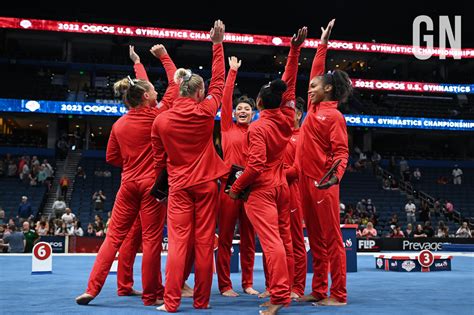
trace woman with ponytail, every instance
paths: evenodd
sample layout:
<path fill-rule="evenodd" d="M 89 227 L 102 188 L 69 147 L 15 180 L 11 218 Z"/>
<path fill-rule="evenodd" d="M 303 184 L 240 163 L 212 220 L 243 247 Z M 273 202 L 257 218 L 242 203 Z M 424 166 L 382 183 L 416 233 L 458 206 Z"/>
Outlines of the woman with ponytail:
<path fill-rule="evenodd" d="M 250 186 L 250 193 L 244 205 L 247 214 L 261 242 L 267 268 L 268 289 L 270 296 L 270 301 L 261 305 L 269 307 L 260 314 L 275 314 L 284 306 L 289 305 L 290 301 L 291 280 L 293 276 L 294 265 L 290 226 L 289 190 L 284 171 L 283 159 L 288 142 L 291 138 L 295 112 L 295 88 L 300 48 L 306 38 L 307 30 L 304 26 L 292 39 L 286 67 L 282 79 L 275 80 L 261 88 L 257 98 L 257 107 L 260 111 L 260 118 L 251 124 L 248 130 L 245 170 L 235 182 L 228 192 L 231 199 L 237 199 L 243 190 Z"/>
<path fill-rule="evenodd" d="M 140 214 L 143 248 L 142 271 L 142 283 L 143 291 L 142 298 L 144 305 L 154 305 L 162 303 L 163 290 L 160 271 L 162 236 L 166 207 L 149 194 L 155 180 L 156 173 L 154 169 L 151 141 L 151 127 L 156 117 L 171 104 L 166 104 L 167 98 L 162 100 L 162 106 L 157 105 L 157 94 L 152 84 L 144 80 L 127 77 L 115 83 L 114 88 L 117 95 L 121 95 L 124 102 L 129 108 L 129 112 L 117 120 L 113 125 L 106 152 L 106 161 L 110 164 L 122 168 L 122 175 L 121 184 L 113 207 L 111 220 L 105 240 L 100 249 L 91 272 L 86 292 L 75 299 L 78 304 L 86 305 L 98 295 L 102 288 L 117 252 Z M 169 85 L 166 93 L 170 95 L 175 94 L 177 87 L 171 79 L 176 68 L 162 45 L 155 45 L 151 50 L 162 62 L 168 75 Z"/>
<path fill-rule="evenodd" d="M 179 96 L 173 103 L 172 108 L 158 117 L 153 124 L 152 133 L 153 154 L 155 161 L 155 168 L 158 175 L 166 167 L 169 185 L 168 204 L 168 241 L 169 247 L 166 266 L 166 285 L 163 305 L 157 310 L 168 312 L 176 312 L 181 302 L 181 289 L 191 246 L 195 249 L 195 266 L 194 308 L 201 309 L 209 308 L 213 271 L 213 258 L 218 192 L 217 179 L 227 173 L 228 169 L 215 150 L 213 142 L 213 133 L 214 121 L 222 98 L 225 76 L 224 52 L 222 43 L 224 36 L 224 24 L 218 19 L 209 33 L 213 46 L 212 77 L 207 96 L 205 96 L 204 80 L 199 76 L 186 69 L 177 69 L 174 78 L 179 87 Z"/>
<path fill-rule="evenodd" d="M 348 140 L 345 120 L 341 112 L 337 109 L 339 102 L 344 102 L 352 92 L 351 82 L 346 72 L 338 70 L 324 74 L 324 66 L 328 40 L 335 20 L 331 20 L 326 29 L 322 29 L 321 42 L 314 60 L 311 72 L 311 79 L 308 92 L 308 112 L 302 127 L 300 139 L 297 145 L 296 162 L 300 172 L 299 181 L 304 215 L 313 261 L 312 293 L 299 299 L 301 301 L 312 301 L 322 305 L 345 305 L 347 301 L 346 280 L 346 259 L 340 226 L 339 209 L 339 184 L 346 168 L 348 157 Z M 321 178 L 328 172 L 337 161 L 341 161 L 329 177 L 329 181 L 320 183 Z M 328 297 L 328 271 L 331 275 L 330 297 Z"/>

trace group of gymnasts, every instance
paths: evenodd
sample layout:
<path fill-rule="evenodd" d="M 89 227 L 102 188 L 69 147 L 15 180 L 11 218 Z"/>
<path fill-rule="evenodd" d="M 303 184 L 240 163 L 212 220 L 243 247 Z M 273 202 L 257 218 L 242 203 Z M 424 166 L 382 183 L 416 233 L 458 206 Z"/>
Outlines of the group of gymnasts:
<path fill-rule="evenodd" d="M 77 304 L 86 305 L 99 294 L 118 251 L 118 295 L 141 295 L 144 305 L 156 305 L 159 311 L 176 312 L 183 297 L 192 297 L 195 309 L 209 309 L 213 273 L 213 258 L 216 226 L 219 234 L 216 265 L 220 294 L 230 298 L 238 298 L 230 277 L 230 261 L 234 231 L 238 220 L 240 229 L 240 259 L 242 274 L 242 293 L 270 299 L 262 304 L 260 314 L 275 314 L 283 307 L 295 301 L 331 306 L 345 305 L 347 301 L 346 280 L 346 261 L 339 221 L 339 185 L 348 161 L 348 141 L 345 119 L 337 108 L 353 92 L 348 74 L 339 70 L 325 72 L 325 63 L 328 41 L 335 21 L 331 20 L 323 32 L 311 67 L 306 116 L 302 123 L 304 100 L 295 95 L 300 51 L 308 32 L 304 26 L 292 37 L 286 65 L 282 77 L 262 86 L 255 100 L 246 96 L 233 100 L 233 91 L 241 61 L 234 57 L 228 58 L 229 70 L 226 78 L 223 44 L 225 25 L 218 19 L 209 32 L 212 45 L 212 76 L 207 91 L 202 77 L 188 69 L 177 69 L 163 45 L 155 45 L 149 50 L 162 64 L 167 74 L 168 86 L 160 102 L 134 47 L 130 46 L 130 57 L 134 63 L 135 80 L 129 76 L 115 83 L 114 89 L 130 110 L 113 124 L 107 148 L 106 159 L 109 164 L 122 168 L 121 186 L 117 194 L 107 235 L 99 251 L 90 275 L 86 292 L 76 298 Z M 265 276 L 265 292 L 259 292 L 254 288 L 253 275 L 256 235 L 262 245 Z M 311 249 L 313 273 L 311 293 L 304 295 L 307 265 L 303 229 L 304 221 Z M 133 264 L 140 245 L 143 249 L 142 270 L 142 292 L 133 289 Z M 220 108 L 223 160 L 216 152 L 213 140 L 214 120 Z M 168 232 L 168 251 L 164 282 L 161 273 L 162 234 L 166 219 Z M 152 192 L 165 173 L 168 181 L 168 194 L 166 200 L 157 198 Z M 232 165 L 244 167 L 240 175 L 230 187 L 226 185 Z M 194 265 L 195 283 L 192 289 L 186 281 Z M 252 121 L 255 110 L 260 112 L 259 119 Z M 328 273 L 332 275 L 328 289 Z"/>

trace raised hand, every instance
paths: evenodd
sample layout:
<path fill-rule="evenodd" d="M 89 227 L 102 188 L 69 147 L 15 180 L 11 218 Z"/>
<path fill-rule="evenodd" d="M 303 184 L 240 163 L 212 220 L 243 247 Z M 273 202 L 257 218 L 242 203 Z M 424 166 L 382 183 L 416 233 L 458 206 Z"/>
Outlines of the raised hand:
<path fill-rule="evenodd" d="M 134 47 L 133 45 L 129 45 L 129 56 L 132 61 L 135 64 L 140 63 L 140 59 L 139 55 L 135 52 Z"/>
<path fill-rule="evenodd" d="M 210 31 L 210 37 L 213 44 L 219 44 L 223 42 L 225 30 L 225 26 L 223 22 L 221 20 L 217 20 L 214 22 L 214 26 Z"/>
<path fill-rule="evenodd" d="M 321 39 L 321 43 L 323 44 L 327 44 L 333 27 L 335 22 L 335 19 L 332 19 L 328 24 L 326 28 L 321 27 L 322 32 Z"/>
<path fill-rule="evenodd" d="M 157 44 L 151 47 L 150 51 L 155 57 L 159 59 L 162 56 L 167 54 L 167 51 L 165 47 L 161 44 Z"/>
<path fill-rule="evenodd" d="M 233 56 L 229 58 L 228 59 L 230 68 L 237 71 L 241 65 L 241 60 L 238 60 L 237 57 Z"/>
<path fill-rule="evenodd" d="M 294 34 L 291 40 L 291 45 L 295 47 L 297 47 L 301 46 L 304 42 L 307 36 L 307 27 L 305 26 L 298 30 L 297 34 Z"/>

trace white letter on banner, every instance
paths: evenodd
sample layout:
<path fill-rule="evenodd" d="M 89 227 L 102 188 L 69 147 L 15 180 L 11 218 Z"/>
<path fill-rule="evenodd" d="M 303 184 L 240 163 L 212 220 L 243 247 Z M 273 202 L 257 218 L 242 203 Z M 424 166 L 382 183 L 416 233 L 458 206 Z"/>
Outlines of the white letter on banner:
<path fill-rule="evenodd" d="M 421 53 L 420 40 L 420 27 L 421 23 L 426 23 L 428 32 L 433 30 L 433 22 L 430 17 L 425 15 L 421 15 L 416 17 L 413 22 L 413 53 L 417 59 L 424 60 L 429 59 L 432 55 L 432 51 L 426 54 Z M 427 43 L 427 47 L 429 50 L 433 50 L 433 35 L 424 35 L 423 38 Z"/>
<path fill-rule="evenodd" d="M 445 55 L 444 51 L 446 47 L 446 35 L 448 38 L 451 49 L 461 50 L 461 16 L 455 16 L 455 31 L 456 35 L 454 36 L 448 16 L 440 16 L 439 19 L 440 25 L 439 34 L 440 48 L 442 52 L 440 55 L 440 59 L 446 59 L 446 55 Z M 455 52 L 452 57 L 455 59 L 461 59 L 461 54 Z"/>

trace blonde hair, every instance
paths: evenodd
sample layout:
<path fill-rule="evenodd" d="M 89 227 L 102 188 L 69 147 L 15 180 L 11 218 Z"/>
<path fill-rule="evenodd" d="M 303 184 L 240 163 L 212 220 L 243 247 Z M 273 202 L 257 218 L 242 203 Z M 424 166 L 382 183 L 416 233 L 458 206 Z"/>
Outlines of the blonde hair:
<path fill-rule="evenodd" d="M 149 82 L 144 80 L 138 79 L 132 79 L 128 77 L 115 82 L 113 88 L 116 96 L 122 97 L 123 102 L 128 106 L 133 108 L 136 107 L 142 103 L 143 94 L 149 90 L 150 86 Z"/>
<path fill-rule="evenodd" d="M 178 84 L 180 88 L 179 90 L 180 96 L 184 96 L 184 97 L 193 95 L 197 91 L 202 88 L 204 88 L 204 81 L 202 77 L 196 74 L 193 74 L 190 69 L 178 68 L 174 75 L 174 81 Z"/>

